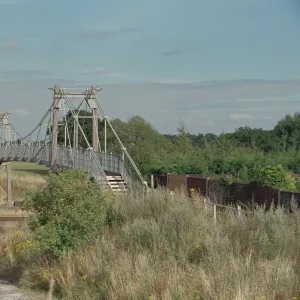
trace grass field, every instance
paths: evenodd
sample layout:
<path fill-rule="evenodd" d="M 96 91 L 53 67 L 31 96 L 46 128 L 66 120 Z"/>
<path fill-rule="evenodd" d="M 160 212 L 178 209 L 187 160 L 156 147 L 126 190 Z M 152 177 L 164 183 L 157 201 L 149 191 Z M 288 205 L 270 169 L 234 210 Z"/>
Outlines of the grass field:
<path fill-rule="evenodd" d="M 45 182 L 44 178 L 47 174 L 48 170 L 45 166 L 34 164 L 36 163 L 16 162 L 12 162 L 11 166 L 12 170 L 12 193 L 14 201 L 18 201 L 22 200 L 27 190 L 35 187 L 42 186 Z M 0 174 L 0 184 L 6 192 L 7 191 L 6 180 L 6 175 L 3 171 Z M 4 195 L 0 191 L 0 205 L 3 204 L 4 199 Z"/>
<path fill-rule="evenodd" d="M 54 277 L 57 297 L 64 300 L 99 299 L 144 300 L 229 300 L 256 300 L 260 299 L 273 300 L 300 299 L 300 210 L 295 210 L 293 214 L 286 214 L 282 209 L 266 211 L 262 208 L 250 214 L 235 215 L 231 209 L 214 220 L 212 208 L 204 206 L 200 198 L 189 201 L 181 194 L 170 195 L 168 191 L 158 190 L 153 192 L 133 191 L 124 196 L 111 196 L 106 195 L 93 198 L 97 205 L 104 200 L 108 207 L 103 206 L 105 221 L 101 230 L 85 237 L 81 232 L 73 229 L 82 228 L 82 224 L 91 228 L 95 225 L 94 219 L 89 219 L 91 212 L 88 200 L 89 195 L 75 179 L 63 181 L 59 180 L 59 186 L 55 185 L 55 190 L 59 189 L 60 193 L 49 194 L 47 188 L 38 200 L 46 200 L 47 209 L 42 208 L 43 212 L 49 213 L 49 203 L 57 203 L 65 209 L 56 209 L 54 214 L 50 213 L 51 217 L 46 230 L 34 232 L 24 223 L 14 225 L 4 230 L 0 227 L 0 276 L 4 279 L 9 279 L 26 289 L 47 291 L 50 277 Z M 29 187 L 36 187 L 45 185 L 46 168 L 42 173 L 35 173 L 36 165 L 17 164 L 13 166 L 13 192 L 22 196 Z M 71 236 L 79 239 L 77 247 L 65 252 L 59 259 L 53 259 L 39 247 L 51 240 L 47 234 L 55 241 L 61 241 L 56 235 L 57 231 L 62 233 L 62 241 Z M 32 294 L 30 299 L 44 299 L 45 294 L 37 294 L 37 298 Z M 35 242 L 41 240 L 41 245 Z M 40 239 L 43 232 L 44 239 Z"/>

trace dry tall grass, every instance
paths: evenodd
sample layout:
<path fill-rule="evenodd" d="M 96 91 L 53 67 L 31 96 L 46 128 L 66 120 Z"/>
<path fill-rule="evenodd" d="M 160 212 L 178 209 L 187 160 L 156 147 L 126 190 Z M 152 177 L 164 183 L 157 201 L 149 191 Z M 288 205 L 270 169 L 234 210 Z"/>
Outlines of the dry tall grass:
<path fill-rule="evenodd" d="M 27 172 L 17 171 L 13 171 L 12 174 L 12 191 L 13 199 L 16 200 L 22 200 L 27 190 L 30 189 L 45 185 L 45 180 L 42 175 Z M 0 185 L 5 189 L 3 190 L 7 191 L 7 179 L 6 175 L 4 172 L 0 173 Z M 5 197 L 0 191 L 0 204 L 3 203 Z"/>
<path fill-rule="evenodd" d="M 140 192 L 132 193 L 124 197 L 117 197 L 111 201 L 108 216 L 108 223 L 104 235 L 84 246 L 79 250 L 70 252 L 59 261 L 51 262 L 44 259 L 36 260 L 22 275 L 22 283 L 33 288 L 44 286 L 47 289 L 51 277 L 55 278 L 55 286 L 63 299 L 153 299 L 161 299 L 244 300 L 259 299 L 263 296 L 271 300 L 289 299 L 300 294 L 300 215 L 298 211 L 289 215 L 280 210 L 265 212 L 260 210 L 246 216 L 239 217 L 231 211 L 219 217 L 215 225 L 213 218 L 212 210 L 202 205 L 200 201 L 192 202 L 188 201 L 178 194 L 172 196 L 162 190 L 146 195 Z"/>

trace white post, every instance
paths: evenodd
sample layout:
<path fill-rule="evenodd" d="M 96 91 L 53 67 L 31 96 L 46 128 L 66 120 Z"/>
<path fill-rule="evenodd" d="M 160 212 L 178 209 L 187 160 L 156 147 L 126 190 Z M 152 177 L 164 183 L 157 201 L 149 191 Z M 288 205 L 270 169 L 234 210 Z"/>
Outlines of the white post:
<path fill-rule="evenodd" d="M 106 154 L 107 150 L 107 130 L 106 119 L 106 115 L 104 118 L 104 151 Z"/>
<path fill-rule="evenodd" d="M 213 215 L 214 219 L 215 223 L 216 223 L 217 215 L 217 207 L 215 203 L 213 206 L 213 211 L 214 217 Z"/>
<path fill-rule="evenodd" d="M 238 212 L 238 216 L 241 216 L 241 206 L 239 204 L 237 207 Z"/>
<path fill-rule="evenodd" d="M 151 189 L 154 189 L 154 177 L 155 176 L 151 175 Z"/>
<path fill-rule="evenodd" d="M 66 149 L 67 145 L 67 126 L 65 123 L 64 134 L 64 146 Z"/>

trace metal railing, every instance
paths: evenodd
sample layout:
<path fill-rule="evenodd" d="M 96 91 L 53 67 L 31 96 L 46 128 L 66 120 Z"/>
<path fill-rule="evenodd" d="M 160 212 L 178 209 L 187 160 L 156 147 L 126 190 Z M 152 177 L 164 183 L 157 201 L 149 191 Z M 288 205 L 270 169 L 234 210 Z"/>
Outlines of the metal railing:
<path fill-rule="evenodd" d="M 77 169 L 81 169 L 94 175 L 95 179 L 100 182 L 107 182 L 106 174 L 102 170 L 113 173 L 121 174 L 125 182 L 130 186 L 132 183 L 132 179 L 129 172 L 126 167 L 122 156 L 110 153 L 95 152 L 89 149 L 83 149 L 57 146 L 56 163 L 58 167 Z M 22 161 L 31 161 L 50 166 L 51 145 L 41 145 L 37 143 L 30 144 L 10 145 L 0 145 L 0 159 L 7 161 L 9 160 Z"/>

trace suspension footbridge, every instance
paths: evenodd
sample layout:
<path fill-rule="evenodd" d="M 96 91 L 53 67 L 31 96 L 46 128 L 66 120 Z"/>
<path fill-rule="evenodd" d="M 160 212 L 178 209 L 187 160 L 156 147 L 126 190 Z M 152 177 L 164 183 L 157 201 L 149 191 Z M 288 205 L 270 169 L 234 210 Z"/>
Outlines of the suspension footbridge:
<path fill-rule="evenodd" d="M 75 89 L 67 89 L 56 85 L 50 89 L 53 95 L 53 100 L 51 105 L 33 130 L 25 136 L 21 136 L 9 121 L 8 112 L 0 113 L 0 157 L 1 161 L 20 161 L 33 162 L 46 165 L 52 170 L 65 169 L 81 169 L 90 174 L 92 179 L 100 183 L 104 188 L 117 192 L 123 192 L 132 187 L 135 182 L 139 182 L 147 186 L 138 168 L 117 133 L 98 100 L 98 93 L 101 89 L 94 86 L 89 87 L 82 91 Z M 118 146 L 114 153 L 108 153 L 107 150 L 109 145 L 107 136 L 108 130 Z M 99 134 L 99 125 L 102 125 L 101 138 Z M 90 112 L 82 116 L 81 111 Z M 12 138 L 12 131 L 15 138 Z"/>

